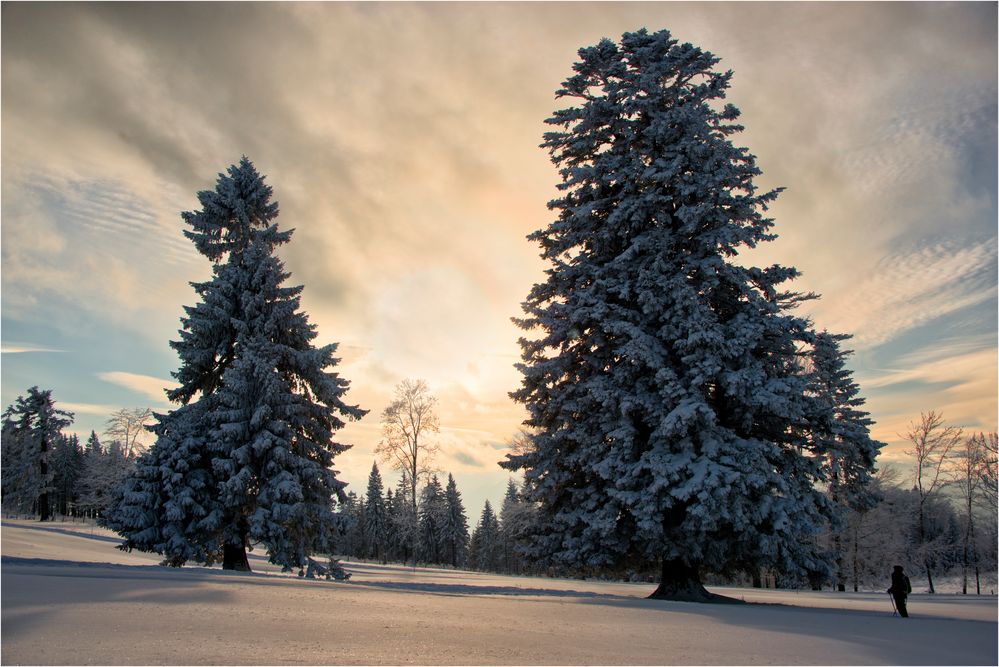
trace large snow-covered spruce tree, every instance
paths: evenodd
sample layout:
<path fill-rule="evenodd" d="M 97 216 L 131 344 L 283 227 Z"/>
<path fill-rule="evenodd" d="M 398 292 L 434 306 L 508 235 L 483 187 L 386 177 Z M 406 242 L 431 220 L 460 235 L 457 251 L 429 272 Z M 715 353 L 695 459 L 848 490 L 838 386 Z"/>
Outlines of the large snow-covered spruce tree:
<path fill-rule="evenodd" d="M 691 600 L 713 600 L 700 583 L 701 571 L 728 573 L 770 566 L 786 573 L 828 573 L 830 564 L 813 539 L 832 509 L 820 488 L 824 473 L 823 458 L 808 439 L 808 416 L 814 413 L 800 356 L 813 337 L 806 319 L 791 314 L 792 305 L 806 297 L 782 287 L 798 273 L 791 267 L 752 268 L 733 261 L 738 252 L 774 238 L 765 212 L 779 191 L 759 192 L 752 181 L 760 173 L 753 155 L 732 143 L 740 113 L 732 104 L 722 104 L 733 73 L 716 71 L 719 58 L 694 46 L 677 42 L 668 31 L 638 31 L 579 50 L 580 61 L 557 95 L 574 101 L 545 122 L 555 127 L 543 140 L 562 176 L 561 197 L 548 204 L 559 216 L 549 226 L 530 235 L 549 264 L 546 279 L 531 289 L 518 324 L 533 335 L 521 339 L 523 386 L 510 395 L 528 408 L 531 443 L 502 463 L 510 470 L 524 469 L 528 500 L 536 502 L 545 525 L 530 554 L 581 567 L 618 567 L 661 562 L 661 582 L 653 596 Z"/>
<path fill-rule="evenodd" d="M 219 176 L 215 190 L 198 192 L 202 210 L 182 214 L 190 229 L 183 232 L 213 264 L 212 280 L 192 284 L 201 300 L 185 310 L 179 341 L 171 342 L 182 363 L 174 375 L 180 386 L 167 394 L 180 407 L 155 417 L 156 442 L 139 460 L 105 522 L 125 537 L 124 547 L 162 553 L 169 564 L 180 565 L 189 560 L 211 563 L 221 560 L 226 569 L 249 569 L 245 547 L 257 542 L 266 548 L 271 561 L 289 568 L 303 566 L 309 554 L 331 552 L 336 529 L 334 506 L 344 487 L 332 468 L 334 457 L 350 447 L 332 440 L 347 419 L 359 419 L 366 411 L 342 402 L 349 383 L 334 372 L 336 343 L 315 348 L 316 329 L 298 308 L 302 287 L 282 286 L 289 276 L 274 249 L 290 240 L 292 232 L 277 228 L 278 203 L 271 201 L 272 190 L 246 157 Z"/>

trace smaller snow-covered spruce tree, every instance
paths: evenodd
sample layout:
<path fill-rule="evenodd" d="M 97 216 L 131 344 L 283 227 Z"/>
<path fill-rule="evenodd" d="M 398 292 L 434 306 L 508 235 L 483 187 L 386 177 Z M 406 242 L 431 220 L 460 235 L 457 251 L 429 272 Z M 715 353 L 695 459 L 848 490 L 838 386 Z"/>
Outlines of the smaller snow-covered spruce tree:
<path fill-rule="evenodd" d="M 84 459 L 83 449 L 76 434 L 64 435 L 57 439 L 52 458 L 52 469 L 54 494 L 53 503 L 56 512 L 64 516 L 74 513 L 77 505 L 79 484 L 83 473 Z"/>
<path fill-rule="evenodd" d="M 873 507 L 877 500 L 872 483 L 875 461 L 883 443 L 871 439 L 869 430 L 873 422 L 866 411 L 861 409 L 865 402 L 846 364 L 846 358 L 852 351 L 840 349 L 840 342 L 852 337 L 845 334 L 834 335 L 824 331 L 816 335 L 811 352 L 811 369 L 809 389 L 816 399 L 817 412 L 811 420 L 812 426 L 811 439 L 815 452 L 824 453 L 827 467 L 826 476 L 829 495 L 836 510 L 832 523 L 833 553 L 836 563 L 835 574 L 837 590 L 845 591 L 847 579 L 844 531 L 850 528 L 844 524 L 849 510 L 862 512 Z"/>
<path fill-rule="evenodd" d="M 851 372 L 846 366 L 846 358 L 853 351 L 840 349 L 840 342 L 852 337 L 847 334 L 833 335 L 825 331 L 816 334 L 811 354 L 812 366 L 810 390 L 818 401 L 819 415 L 812 420 L 812 437 L 816 451 L 825 453 L 828 467 L 827 478 L 830 494 L 837 503 L 855 508 L 868 507 L 876 500 L 871 495 L 871 486 L 877 455 L 884 444 L 871 438 L 869 431 L 874 422 L 862 408 L 866 401 L 859 393 L 859 386 L 853 381 Z"/>
<path fill-rule="evenodd" d="M 92 432 L 84 458 L 83 471 L 80 482 L 79 508 L 92 516 L 103 516 L 106 512 L 120 497 L 123 482 L 135 463 L 127 458 L 126 451 L 120 441 L 112 440 L 105 450 Z"/>
<path fill-rule="evenodd" d="M 514 516 L 518 511 L 520 504 L 517 487 L 514 481 L 510 478 L 502 503 L 499 516 L 501 551 L 501 558 L 500 567 L 501 571 L 509 573 L 519 573 L 520 567 L 520 560 L 514 550 L 515 542 L 513 536 L 508 529 L 513 527 L 515 523 Z"/>
<path fill-rule="evenodd" d="M 98 435 L 92 430 L 84 447 L 84 456 L 89 456 L 98 454 L 102 452 L 103 448 Z"/>
<path fill-rule="evenodd" d="M 480 519 L 472 535 L 469 550 L 469 556 L 470 564 L 474 569 L 482 571 L 497 571 L 500 565 L 502 555 L 501 550 L 502 548 L 499 523 L 488 499 L 484 505 Z"/>
<path fill-rule="evenodd" d="M 367 536 L 367 557 L 385 562 L 387 557 L 388 529 L 388 512 L 383 494 L 383 484 L 377 463 L 373 463 L 367 487 L 365 523 L 366 521 L 365 532 Z"/>
<path fill-rule="evenodd" d="M 413 547 L 417 536 L 417 523 L 418 519 L 409 498 L 411 487 L 405 474 L 400 479 L 394 495 L 387 499 L 390 531 L 389 548 L 392 561 L 406 562 L 414 557 Z"/>
<path fill-rule="evenodd" d="M 419 507 L 419 548 L 420 558 L 427 563 L 440 563 L 444 561 L 444 528 L 446 524 L 446 497 L 437 475 L 432 475 L 428 483 L 421 491 L 421 501 Z"/>
<path fill-rule="evenodd" d="M 510 479 L 499 517 L 500 531 L 503 547 L 503 570 L 515 574 L 521 574 L 532 569 L 532 563 L 524 558 L 523 553 L 524 545 L 528 544 L 534 527 L 535 515 L 535 509 L 532 504 L 525 500 L 527 492 L 524 488 L 518 490 L 514 482 Z"/>
<path fill-rule="evenodd" d="M 350 447 L 332 439 L 347 420 L 359 419 L 366 411 L 342 402 L 349 383 L 334 372 L 336 344 L 315 348 L 316 329 L 299 309 L 302 287 L 283 286 L 289 275 L 274 250 L 289 241 L 292 231 L 281 231 L 277 225 L 278 205 L 271 200 L 272 190 L 246 157 L 219 176 L 215 189 L 198 193 L 202 209 L 182 215 L 189 228 L 183 232 L 213 264 L 212 280 L 193 284 L 200 302 L 186 309 L 179 340 L 171 343 L 182 363 L 174 375 L 180 386 L 167 394 L 179 407 L 156 417 L 154 445 L 139 457 L 105 523 L 126 538 L 123 547 L 161 553 L 169 564 L 180 565 L 189 560 L 211 563 L 221 560 L 226 569 L 249 569 L 245 550 L 252 542 L 264 545 L 271 561 L 287 568 L 302 567 L 311 554 L 332 552 L 336 528 L 334 504 L 344 488 L 332 468 L 334 457 Z"/>
<path fill-rule="evenodd" d="M 367 529 L 365 501 L 363 497 L 358 497 L 354 491 L 350 491 L 346 495 L 341 505 L 340 538 L 340 550 L 343 554 L 361 558 L 366 557 L 367 547 Z"/>
<path fill-rule="evenodd" d="M 2 414 L 2 452 L 3 502 L 9 507 L 15 507 L 20 511 L 33 512 L 39 515 L 41 521 L 52 520 L 54 505 L 50 501 L 50 495 L 53 491 L 53 472 L 50 467 L 53 450 L 63 437 L 62 430 L 73 422 L 73 414 L 56 408 L 51 390 L 40 390 L 36 386 L 28 389 L 27 395 L 18 397 Z"/>
<path fill-rule="evenodd" d="M 445 503 L 446 507 L 442 535 L 443 555 L 445 562 L 453 567 L 463 566 L 467 562 L 469 537 L 468 528 L 468 521 L 460 493 L 452 474 L 449 473 L 447 485 L 445 489 Z"/>
<path fill-rule="evenodd" d="M 793 315 L 792 306 L 811 296 L 788 291 L 786 283 L 798 275 L 794 268 L 776 265 L 761 269 L 734 261 L 736 254 L 775 238 L 765 211 L 780 191 L 759 192 L 752 180 L 761 173 L 748 150 L 733 145 L 739 110 L 723 102 L 733 73 L 716 70 L 719 58 L 695 46 L 678 42 L 668 31 L 639 31 L 580 50 L 573 74 L 556 94 L 573 104 L 554 113 L 543 143 L 561 172 L 560 197 L 549 204 L 558 219 L 530 235 L 549 264 L 545 279 L 530 290 L 519 325 L 532 336 L 521 339 L 523 386 L 510 395 L 527 408 L 530 445 L 509 455 L 503 467 L 525 471 L 529 502 L 537 504 L 539 529 L 529 556 L 581 568 L 616 568 L 659 562 L 662 576 L 653 597 L 686 600 L 716 600 L 701 585 L 701 572 L 732 573 L 766 567 L 794 576 L 828 574 L 831 562 L 814 539 L 834 510 L 824 492 L 826 461 L 807 436 L 815 410 L 801 353 L 815 338 L 807 319 Z"/>

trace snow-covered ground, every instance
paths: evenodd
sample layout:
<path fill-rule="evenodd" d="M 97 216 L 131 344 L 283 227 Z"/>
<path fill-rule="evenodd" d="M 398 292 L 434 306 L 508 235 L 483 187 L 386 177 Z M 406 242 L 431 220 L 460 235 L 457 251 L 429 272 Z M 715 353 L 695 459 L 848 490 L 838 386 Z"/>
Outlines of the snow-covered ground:
<path fill-rule="evenodd" d="M 159 568 L 157 555 L 121 552 L 113 548 L 118 539 L 87 524 L 3 521 L 1 538 L 2 664 L 790 664 L 997 664 L 997 597 L 914 594 L 910 599 L 911 619 L 893 618 L 888 595 L 820 592 L 795 592 L 730 588 L 714 590 L 761 605 L 708 605 L 645 600 L 650 585 L 503 576 L 457 571 L 346 563 L 354 578 L 346 583 L 302 580 L 251 556 L 255 574 L 238 574 L 200 567 Z"/>

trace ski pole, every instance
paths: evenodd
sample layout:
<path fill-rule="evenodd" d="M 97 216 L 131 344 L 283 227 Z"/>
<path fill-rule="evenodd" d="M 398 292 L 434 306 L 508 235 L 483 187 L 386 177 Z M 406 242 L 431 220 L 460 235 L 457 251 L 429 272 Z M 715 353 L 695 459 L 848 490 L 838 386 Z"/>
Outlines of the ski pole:
<path fill-rule="evenodd" d="M 895 603 L 894 596 L 890 593 L 888 593 L 891 600 L 891 602 L 893 609 L 893 617 L 898 616 L 897 607 Z"/>

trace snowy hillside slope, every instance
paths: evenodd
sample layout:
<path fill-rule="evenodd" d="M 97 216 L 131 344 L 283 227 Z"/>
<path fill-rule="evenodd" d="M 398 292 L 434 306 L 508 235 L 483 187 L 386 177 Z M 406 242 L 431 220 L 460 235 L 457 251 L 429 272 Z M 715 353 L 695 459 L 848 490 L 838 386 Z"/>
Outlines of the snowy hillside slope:
<path fill-rule="evenodd" d="M 887 595 L 766 591 L 733 588 L 713 590 L 761 604 L 721 606 L 646 600 L 650 585 L 504 576 L 458 571 L 347 563 L 354 577 L 347 583 L 304 580 L 284 573 L 251 554 L 252 575 L 199 567 L 161 568 L 155 555 L 116 551 L 117 539 L 91 525 L 3 521 L 1 533 L 2 664 L 782 664 L 997 664 L 997 610 L 995 597 L 913 595 L 909 604 L 912 619 L 893 618 Z"/>

